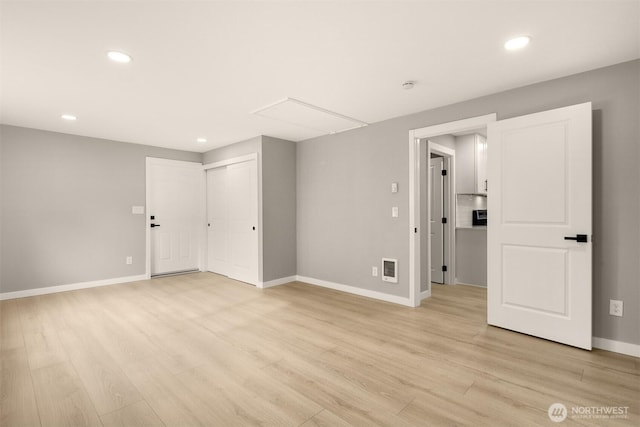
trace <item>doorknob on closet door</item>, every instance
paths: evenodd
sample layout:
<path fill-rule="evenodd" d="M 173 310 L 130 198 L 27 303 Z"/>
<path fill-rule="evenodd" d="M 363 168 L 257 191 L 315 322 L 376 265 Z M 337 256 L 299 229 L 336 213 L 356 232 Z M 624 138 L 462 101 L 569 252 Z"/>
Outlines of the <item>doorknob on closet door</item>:
<path fill-rule="evenodd" d="M 252 230 L 255 231 L 256 227 L 254 226 L 253 225 Z"/>

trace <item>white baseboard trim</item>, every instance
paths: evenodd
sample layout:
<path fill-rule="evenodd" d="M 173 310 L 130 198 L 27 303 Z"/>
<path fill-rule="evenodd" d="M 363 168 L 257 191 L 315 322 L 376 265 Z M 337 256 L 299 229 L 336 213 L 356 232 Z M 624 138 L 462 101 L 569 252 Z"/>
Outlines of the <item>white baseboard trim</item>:
<path fill-rule="evenodd" d="M 487 286 L 485 285 L 471 284 L 458 281 L 456 281 L 455 284 L 457 285 L 470 286 L 474 287 L 485 288 L 486 290 Z"/>
<path fill-rule="evenodd" d="M 380 292 L 360 288 L 348 285 L 336 283 L 304 276 L 296 276 L 296 280 L 302 282 L 313 285 L 327 288 L 353 294 L 370 298 L 407 306 L 412 307 L 409 298 L 401 297 Z"/>
<path fill-rule="evenodd" d="M 431 295 L 431 289 L 425 291 L 421 291 L 421 300 L 423 300 L 430 297 Z"/>
<path fill-rule="evenodd" d="M 640 345 L 634 344 L 602 338 L 596 337 L 592 337 L 592 347 L 600 349 L 610 351 L 627 355 L 636 357 L 640 357 Z"/>
<path fill-rule="evenodd" d="M 285 278 L 276 279 L 265 282 L 259 282 L 257 287 L 260 288 L 268 288 L 277 286 L 293 282 L 297 280 L 297 276 L 293 275 L 295 276 L 283 277 Z"/>
<path fill-rule="evenodd" d="M 28 297 L 40 295 L 77 290 L 110 285 L 139 281 L 149 279 L 145 273 L 141 275 L 129 276 L 116 278 L 99 280 L 93 281 L 62 285 L 18 291 L 10 292 L 0 293 L 0 301 L 5 300 Z"/>

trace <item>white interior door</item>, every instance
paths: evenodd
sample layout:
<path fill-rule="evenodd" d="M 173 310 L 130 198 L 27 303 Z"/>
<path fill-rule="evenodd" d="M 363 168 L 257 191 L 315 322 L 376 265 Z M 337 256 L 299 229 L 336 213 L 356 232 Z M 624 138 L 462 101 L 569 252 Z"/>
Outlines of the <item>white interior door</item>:
<path fill-rule="evenodd" d="M 207 170 L 207 270 L 213 272 L 224 275 L 228 275 L 228 256 L 227 252 L 228 242 L 228 208 L 227 185 L 227 173 L 226 166 Z"/>
<path fill-rule="evenodd" d="M 259 279 L 258 262 L 258 189 L 257 166 L 256 159 L 244 162 L 231 164 L 227 168 L 228 224 L 228 253 L 229 257 L 228 270 L 228 277 L 256 285 Z"/>
<path fill-rule="evenodd" d="M 488 124 L 488 178 L 492 188 L 488 204 L 488 324 L 587 349 L 591 349 L 592 285 L 592 151 L 591 103 L 577 105 L 496 122 Z M 565 239 L 576 239 L 578 235 L 585 235 L 586 242 Z"/>
<path fill-rule="evenodd" d="M 148 213 L 151 217 L 150 244 L 150 270 L 151 276 L 170 273 L 199 270 L 199 238 L 202 222 L 202 173 L 201 164 L 196 163 L 155 159 L 148 159 L 147 165 L 148 171 Z"/>
<path fill-rule="evenodd" d="M 444 227 L 441 220 L 444 216 L 444 199 L 442 170 L 444 169 L 444 160 L 442 157 L 430 158 L 430 228 L 431 246 L 430 250 L 431 256 L 431 282 L 444 284 L 444 273 L 441 269 L 444 264 Z"/>

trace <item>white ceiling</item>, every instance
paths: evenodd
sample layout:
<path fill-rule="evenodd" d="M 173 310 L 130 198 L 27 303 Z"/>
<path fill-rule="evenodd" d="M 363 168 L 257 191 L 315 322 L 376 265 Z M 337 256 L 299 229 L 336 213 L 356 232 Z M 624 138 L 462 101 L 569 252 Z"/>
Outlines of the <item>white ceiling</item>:
<path fill-rule="evenodd" d="M 250 113 L 260 108 L 289 97 L 365 122 L 371 123 L 541 81 L 640 58 L 640 0 L 624 1 L 501 1 L 273 2 L 85 1 L 64 2 L 2 1 L 0 13 L 1 123 L 200 152 L 262 134 L 296 141 L 308 137 L 307 129 Z M 508 53 L 502 46 L 509 37 L 522 34 L 532 35 L 532 43 L 523 51 Z M 106 51 L 116 49 L 130 53 L 134 59 L 129 65 L 117 64 L 106 59 Z M 407 80 L 417 80 L 414 90 L 403 90 L 400 85 Z M 78 116 L 76 123 L 59 119 L 63 112 Z M 197 137 L 207 137 L 207 144 L 195 143 Z"/>

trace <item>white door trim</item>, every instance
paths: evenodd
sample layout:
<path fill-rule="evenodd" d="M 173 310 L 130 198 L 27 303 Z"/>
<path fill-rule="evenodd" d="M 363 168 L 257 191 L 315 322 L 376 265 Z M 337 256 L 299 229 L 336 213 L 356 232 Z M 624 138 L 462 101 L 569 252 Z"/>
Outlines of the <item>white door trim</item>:
<path fill-rule="evenodd" d="M 245 155 L 223 160 L 202 165 L 203 170 L 206 170 L 226 166 L 237 163 L 253 160 L 258 160 L 258 153 L 256 152 Z"/>
<path fill-rule="evenodd" d="M 151 241 L 150 226 L 151 222 L 149 213 L 150 199 L 150 166 L 155 165 L 167 165 L 187 167 L 192 167 L 195 169 L 202 169 L 202 163 L 158 158 L 146 157 L 145 168 L 145 218 L 146 234 L 145 232 L 146 246 L 145 275 L 146 279 L 151 279 Z M 198 240 L 198 268 L 201 272 L 203 270 L 204 254 L 204 246 L 202 236 Z M 206 220 L 204 216 L 202 220 Z"/>
<path fill-rule="evenodd" d="M 205 218 L 203 234 L 206 242 L 207 231 L 206 222 L 206 171 L 210 169 L 221 167 L 253 160 L 256 161 L 258 184 L 258 228 L 258 281 L 255 285 L 259 288 L 262 288 L 263 280 L 263 209 L 262 190 L 263 186 L 262 179 L 262 168 L 259 153 L 256 152 L 202 165 L 202 168 L 205 173 L 205 189 L 204 187 L 205 197 L 204 206 Z M 208 253 L 204 252 L 203 263 L 203 271 L 208 271 L 207 260 Z"/>
<path fill-rule="evenodd" d="M 420 237 L 423 231 L 420 227 L 420 193 L 421 189 L 420 176 L 420 140 L 435 136 L 480 128 L 497 119 L 496 113 L 415 129 L 409 131 L 409 222 L 410 226 L 409 235 L 410 256 L 409 263 L 410 272 L 409 277 L 410 284 L 409 295 L 410 305 L 414 307 L 419 306 L 421 301 L 420 282 Z"/>

